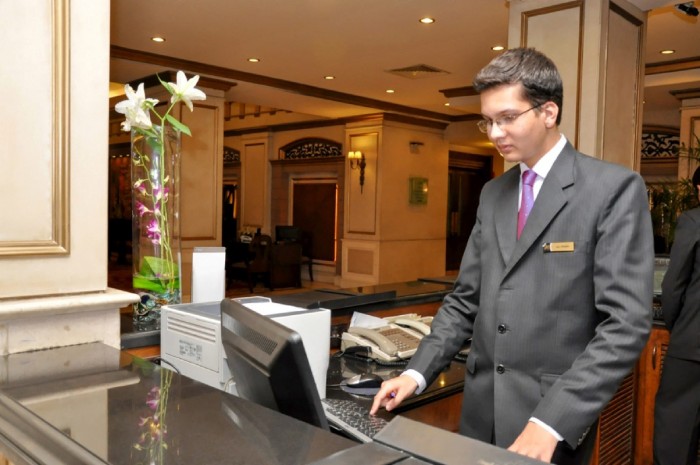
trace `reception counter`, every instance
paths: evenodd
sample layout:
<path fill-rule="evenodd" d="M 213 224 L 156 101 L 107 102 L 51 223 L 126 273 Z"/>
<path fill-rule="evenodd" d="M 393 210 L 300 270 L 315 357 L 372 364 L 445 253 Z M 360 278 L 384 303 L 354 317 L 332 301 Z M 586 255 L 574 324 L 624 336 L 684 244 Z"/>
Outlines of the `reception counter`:
<path fill-rule="evenodd" d="M 341 436 L 296 420 L 192 380 L 160 366 L 97 343 L 6 356 L 2 361 L 3 381 L 0 385 L 0 463 L 65 465 L 94 464 L 189 464 L 294 465 L 308 464 L 327 465 L 355 463 L 404 465 L 434 463 L 474 465 L 486 463 L 504 463 L 526 465 L 541 463 L 477 441 L 399 417 L 393 419 L 375 442 L 361 445 Z M 331 380 L 367 368 L 337 361 L 329 375 Z M 437 396 L 445 394 L 439 385 L 431 395 Z M 461 377 L 458 369 L 452 375 Z"/>
<path fill-rule="evenodd" d="M 103 344 L 88 344 L 16 355 L 9 358 L 9 380 L 0 387 L 2 414 L 1 436 L 5 438 L 3 454 L 17 464 L 48 456 L 46 463 L 172 464 L 297 464 L 310 463 L 356 445 L 352 441 L 306 424 L 209 387 L 142 359 L 133 358 Z"/>
<path fill-rule="evenodd" d="M 446 295 L 453 289 L 454 276 L 423 278 L 414 281 L 341 289 L 318 289 L 280 295 L 270 296 L 273 302 L 305 308 L 326 308 L 332 311 L 332 334 L 336 339 L 347 326 L 353 312 L 371 313 L 380 316 L 416 311 L 425 315 L 433 315 Z M 160 330 L 138 331 L 134 329 L 130 315 L 122 315 L 121 348 L 126 350 L 150 346 L 158 346 L 160 342 Z"/>

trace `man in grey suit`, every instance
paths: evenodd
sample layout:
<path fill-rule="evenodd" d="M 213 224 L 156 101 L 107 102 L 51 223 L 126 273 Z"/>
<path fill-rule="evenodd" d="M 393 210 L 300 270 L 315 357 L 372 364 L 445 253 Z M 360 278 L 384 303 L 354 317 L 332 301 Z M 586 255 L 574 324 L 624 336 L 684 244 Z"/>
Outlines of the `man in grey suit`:
<path fill-rule="evenodd" d="M 512 49 L 496 58 L 475 77 L 474 87 L 480 93 L 482 120 L 479 125 L 507 161 L 519 164 L 483 186 L 477 216 L 453 291 L 446 297 L 433 322 L 431 334 L 425 337 L 403 375 L 384 382 L 373 403 L 372 415 L 382 406 L 389 411 L 433 381 L 468 339 L 472 338 L 465 381 L 460 433 L 525 455 L 552 463 L 588 463 L 595 434 L 587 434 L 636 361 L 648 337 L 651 324 L 654 255 L 651 223 L 644 183 L 638 173 L 578 153 L 558 130 L 564 93 L 560 75 L 551 60 L 533 49 Z M 521 183 L 521 172 L 534 171 L 525 175 L 526 183 Z"/>
<path fill-rule="evenodd" d="M 675 239 L 671 250 L 669 267 L 664 277 L 661 297 L 664 322 L 671 333 L 669 346 L 664 360 L 662 376 L 655 403 L 654 446 L 654 465 L 696 465 L 698 460 L 698 442 L 700 438 L 700 207 L 683 213 L 679 218 L 675 232 Z M 693 174 L 692 182 L 700 199 L 700 167 Z"/>

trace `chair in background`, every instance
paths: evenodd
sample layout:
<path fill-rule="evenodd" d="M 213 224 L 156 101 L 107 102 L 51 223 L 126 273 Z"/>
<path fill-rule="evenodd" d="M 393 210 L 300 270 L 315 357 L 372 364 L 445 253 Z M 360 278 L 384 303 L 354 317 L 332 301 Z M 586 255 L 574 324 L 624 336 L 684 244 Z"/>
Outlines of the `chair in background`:
<path fill-rule="evenodd" d="M 313 281 L 313 263 L 311 255 L 311 235 L 307 232 L 296 226 L 286 225 L 277 225 L 275 228 L 275 237 L 277 244 L 289 242 L 298 243 L 301 245 L 301 265 L 308 264 L 308 269 L 310 280 Z"/>
<path fill-rule="evenodd" d="M 276 288 L 295 287 L 302 287 L 301 278 L 301 268 L 302 248 L 300 243 L 288 241 L 274 244 L 271 249 L 270 256 L 270 285 Z"/>
<path fill-rule="evenodd" d="M 272 238 L 268 235 L 260 234 L 254 236 L 250 245 L 250 251 L 251 257 L 247 264 L 247 272 L 249 288 L 251 294 L 258 279 L 261 278 L 265 285 L 272 290 L 272 285 L 270 279 L 270 253 L 273 243 Z"/>
<path fill-rule="evenodd" d="M 226 262 L 225 266 L 226 280 L 226 288 L 231 287 L 233 281 L 241 281 L 248 282 L 248 267 L 252 257 L 249 243 L 244 243 L 236 240 L 226 243 Z"/>

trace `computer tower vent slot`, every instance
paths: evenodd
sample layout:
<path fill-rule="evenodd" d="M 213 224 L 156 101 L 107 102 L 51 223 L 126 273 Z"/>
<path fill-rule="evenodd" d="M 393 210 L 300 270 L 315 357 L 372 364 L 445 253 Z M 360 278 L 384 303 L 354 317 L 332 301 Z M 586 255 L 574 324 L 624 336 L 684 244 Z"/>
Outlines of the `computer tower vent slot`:
<path fill-rule="evenodd" d="M 196 322 L 185 320 L 169 315 L 167 328 L 174 333 L 178 333 L 189 336 L 194 337 L 214 343 L 217 341 L 217 335 L 216 328 L 214 328 L 209 325 L 203 325 Z"/>

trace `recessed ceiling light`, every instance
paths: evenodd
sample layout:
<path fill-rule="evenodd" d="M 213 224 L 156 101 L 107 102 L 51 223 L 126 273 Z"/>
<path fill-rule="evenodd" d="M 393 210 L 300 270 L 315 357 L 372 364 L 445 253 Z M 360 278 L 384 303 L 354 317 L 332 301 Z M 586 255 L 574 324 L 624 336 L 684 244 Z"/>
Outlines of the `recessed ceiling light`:
<path fill-rule="evenodd" d="M 335 76 L 329 75 L 325 76 L 324 75 L 324 79 L 329 80 L 334 80 L 335 78 Z"/>
<path fill-rule="evenodd" d="M 661 50 L 660 53 L 665 55 L 674 54 L 675 52 L 676 51 L 671 49 L 667 49 L 665 50 Z"/>
<path fill-rule="evenodd" d="M 260 62 L 260 60 L 259 58 L 251 57 L 250 59 L 249 57 L 247 61 L 252 63 L 256 63 Z"/>
<path fill-rule="evenodd" d="M 158 36 L 156 36 L 151 38 L 152 41 L 160 43 L 165 42 L 165 38 Z"/>
<path fill-rule="evenodd" d="M 386 93 L 392 94 L 396 92 L 392 89 L 388 89 L 387 88 Z"/>
<path fill-rule="evenodd" d="M 493 46 L 492 49 L 494 51 L 501 51 L 505 49 L 505 47 L 501 45 L 495 45 L 497 46 Z"/>
<path fill-rule="evenodd" d="M 450 104 L 449 102 L 448 102 L 444 104 L 444 106 L 448 106 L 449 108 Z"/>
<path fill-rule="evenodd" d="M 420 19 L 419 22 L 423 24 L 431 24 L 435 22 L 435 19 L 430 17 L 424 17 Z"/>

